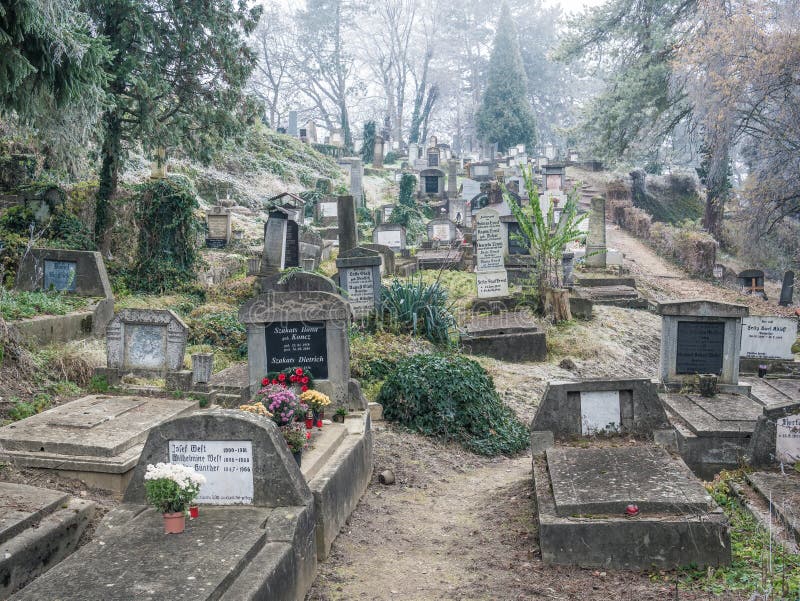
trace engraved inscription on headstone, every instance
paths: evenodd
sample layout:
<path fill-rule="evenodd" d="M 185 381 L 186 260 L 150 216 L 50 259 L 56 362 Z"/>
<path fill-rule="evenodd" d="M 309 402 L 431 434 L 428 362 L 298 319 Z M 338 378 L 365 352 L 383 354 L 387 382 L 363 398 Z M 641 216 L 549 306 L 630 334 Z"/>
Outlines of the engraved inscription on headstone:
<path fill-rule="evenodd" d="M 266 332 L 267 371 L 272 373 L 294 367 L 300 367 L 310 370 L 313 376 L 320 379 L 328 379 L 328 364 L 326 327 L 324 322 L 298 322 L 272 323 L 265 325 Z"/>
<path fill-rule="evenodd" d="M 47 290 L 53 289 L 57 291 L 61 291 L 72 292 L 76 290 L 76 269 L 77 263 L 70 261 L 64 261 L 44 260 L 44 289 Z"/>
<path fill-rule="evenodd" d="M 444 241 L 452 241 L 451 230 L 449 224 L 444 224 L 434 224 L 432 227 L 432 238 L 437 240 Z"/>
<path fill-rule="evenodd" d="M 614 432 L 619 431 L 621 423 L 621 417 L 619 391 L 582 391 L 580 395 L 581 409 L 581 429 L 584 436 L 592 435 L 601 432 Z"/>
<path fill-rule="evenodd" d="M 800 461 L 800 414 L 796 414 L 777 419 L 776 440 L 776 457 L 778 461 L 786 463 L 792 463 Z"/>
<path fill-rule="evenodd" d="M 375 296 L 373 276 L 373 267 L 365 267 L 363 268 L 350 268 L 346 270 L 347 274 L 345 283 L 349 301 L 355 315 L 359 317 L 369 314 L 375 307 Z"/>
<path fill-rule="evenodd" d="M 508 296 L 508 284 L 507 271 L 503 270 L 494 271 L 476 272 L 477 284 L 477 293 L 479 298 L 490 298 L 504 296 Z"/>
<path fill-rule="evenodd" d="M 228 235 L 228 224 L 230 217 L 229 215 L 207 215 L 208 233 L 208 238 L 226 240 Z"/>
<path fill-rule="evenodd" d="M 476 241 L 477 261 L 476 266 L 478 270 L 502 269 L 504 267 L 502 230 L 499 213 L 492 209 L 483 209 L 476 216 Z"/>
<path fill-rule="evenodd" d="M 743 318 L 742 333 L 742 340 L 740 356 L 748 358 L 781 359 L 793 359 L 792 346 L 797 339 L 797 319 L 766 316 L 751 316 Z"/>
<path fill-rule="evenodd" d="M 165 366 L 166 362 L 167 329 L 166 325 L 148 325 L 131 323 L 125 326 L 125 349 L 124 368 L 159 369 Z"/>
<path fill-rule="evenodd" d="M 169 462 L 192 468 L 206 478 L 206 482 L 201 487 L 196 501 L 201 504 L 220 505 L 252 504 L 254 494 L 252 441 L 209 441 L 169 441 Z"/>
<path fill-rule="evenodd" d="M 723 366 L 723 352 L 725 333 L 725 324 L 721 322 L 705 322 L 679 321 L 677 325 L 676 368 L 676 374 L 721 374 Z"/>

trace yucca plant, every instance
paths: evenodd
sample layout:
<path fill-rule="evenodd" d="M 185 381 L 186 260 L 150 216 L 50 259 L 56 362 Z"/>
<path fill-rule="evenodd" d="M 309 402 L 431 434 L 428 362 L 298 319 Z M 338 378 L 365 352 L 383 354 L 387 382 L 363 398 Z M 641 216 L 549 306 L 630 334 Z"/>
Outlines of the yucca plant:
<path fill-rule="evenodd" d="M 513 234 L 518 241 L 528 247 L 530 255 L 535 259 L 534 276 L 530 282 L 541 305 L 543 301 L 545 288 L 559 288 L 561 284 L 561 259 L 567 244 L 580 239 L 584 234 L 579 228 L 580 223 L 585 219 L 587 215 L 577 213 L 577 186 L 569 192 L 558 222 L 554 223 L 554 207 L 551 203 L 546 214 L 541 211 L 538 188 L 533 180 L 532 169 L 523 167 L 522 174 L 526 191 L 530 201 L 529 206 L 524 207 L 519 205 L 503 183 L 502 188 L 503 195 L 519 225 L 522 235 Z"/>
<path fill-rule="evenodd" d="M 410 331 L 415 335 L 422 335 L 433 343 L 450 344 L 450 330 L 455 327 L 456 321 L 453 311 L 453 304 L 449 301 L 447 292 L 438 280 L 431 284 L 426 284 L 420 276 L 403 281 L 395 278 L 389 286 L 382 287 L 382 304 L 384 316 L 388 317 L 389 325 L 396 327 L 402 331 Z"/>

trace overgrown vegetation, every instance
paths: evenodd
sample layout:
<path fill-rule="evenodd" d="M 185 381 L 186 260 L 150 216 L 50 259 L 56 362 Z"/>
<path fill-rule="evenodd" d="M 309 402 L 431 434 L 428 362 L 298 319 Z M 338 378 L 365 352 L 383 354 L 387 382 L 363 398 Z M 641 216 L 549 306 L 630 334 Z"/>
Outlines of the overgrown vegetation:
<path fill-rule="evenodd" d="M 199 260 L 196 244 L 201 225 L 195 213 L 199 207 L 194 189 L 184 176 L 172 177 L 168 179 L 153 180 L 138 186 L 135 217 L 139 232 L 136 259 L 127 274 L 127 285 L 131 290 L 158 293 L 177 289 L 194 281 L 194 272 Z"/>
<path fill-rule="evenodd" d="M 510 408 L 503 403 L 496 391 L 491 377 L 477 362 L 460 355 L 422 354 L 402 359 L 386 380 L 377 399 L 383 405 L 385 418 L 399 423 L 415 431 L 447 441 L 456 441 L 472 452 L 487 456 L 516 454 L 528 447 L 528 429 Z"/>
<path fill-rule="evenodd" d="M 247 352 L 246 331 L 244 325 L 238 319 L 236 309 L 209 312 L 200 308 L 192 313 L 188 324 L 190 328 L 189 343 L 199 345 L 207 345 L 224 350 L 239 358 L 246 358 Z"/>
<path fill-rule="evenodd" d="M 791 553 L 775 543 L 770 544 L 770 535 L 737 500 L 730 491 L 730 482 L 742 480 L 742 474 L 737 472 L 723 472 L 707 487 L 715 500 L 724 510 L 730 521 L 731 527 L 732 561 L 731 566 L 714 568 L 689 570 L 681 582 L 685 588 L 699 588 L 715 594 L 727 592 L 742 591 L 748 594 L 768 594 L 770 599 L 796 599 L 800 594 L 800 555 Z"/>
<path fill-rule="evenodd" d="M 87 298 L 61 294 L 56 292 L 43 292 L 9 291 L 0 289 L 0 316 L 7 320 L 14 320 L 30 318 L 39 315 L 63 315 L 86 306 L 88 303 Z"/>
<path fill-rule="evenodd" d="M 447 291 L 437 282 L 430 284 L 425 283 L 421 276 L 415 276 L 407 280 L 394 279 L 389 285 L 382 288 L 382 302 L 385 321 L 393 331 L 423 336 L 435 344 L 450 344 L 450 332 L 457 325 L 453 310 L 453 305 L 448 298 Z"/>

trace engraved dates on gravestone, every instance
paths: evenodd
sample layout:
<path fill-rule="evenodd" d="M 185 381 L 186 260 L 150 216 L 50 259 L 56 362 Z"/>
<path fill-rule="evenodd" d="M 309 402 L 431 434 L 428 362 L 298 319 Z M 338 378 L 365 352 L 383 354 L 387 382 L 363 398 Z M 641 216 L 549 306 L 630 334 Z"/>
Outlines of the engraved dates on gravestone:
<path fill-rule="evenodd" d="M 167 327 L 162 325 L 129 324 L 125 329 L 125 357 L 124 364 L 126 368 L 157 369 L 162 367 L 166 361 Z"/>
<path fill-rule="evenodd" d="M 679 321 L 677 327 L 676 374 L 721 374 L 723 366 L 723 350 L 725 334 L 725 324 L 721 322 L 701 322 Z"/>
<path fill-rule="evenodd" d="M 777 419 L 776 442 L 776 456 L 779 462 L 792 463 L 800 461 L 800 414 L 796 414 Z"/>
<path fill-rule="evenodd" d="M 496 271 L 476 272 L 477 282 L 477 293 L 479 298 L 490 298 L 508 296 L 508 281 L 507 272 L 503 269 Z"/>
<path fill-rule="evenodd" d="M 768 316 L 752 316 L 743 318 L 742 339 L 740 356 L 748 358 L 779 359 L 793 359 L 792 346 L 797 338 L 797 321 L 792 318 L 784 318 Z"/>
<path fill-rule="evenodd" d="M 347 268 L 346 287 L 349 302 L 356 316 L 366 315 L 375 308 L 375 295 L 372 266 L 362 268 Z"/>
<path fill-rule="evenodd" d="M 75 292 L 76 288 L 76 271 L 77 263 L 70 261 L 64 261 L 44 260 L 44 289 L 47 290 L 53 289 L 57 291 Z"/>
<path fill-rule="evenodd" d="M 326 327 L 324 322 L 298 322 L 272 323 L 265 326 L 266 332 L 267 372 L 274 372 L 281 371 L 294 367 L 301 367 L 310 371 L 316 379 L 328 379 L 328 364 Z"/>
<path fill-rule="evenodd" d="M 174 441 L 170 440 L 168 453 L 170 462 L 192 468 L 206 478 L 206 482 L 201 487 L 196 501 L 201 504 L 221 505 L 252 504 L 254 492 L 252 441 L 244 441 Z"/>

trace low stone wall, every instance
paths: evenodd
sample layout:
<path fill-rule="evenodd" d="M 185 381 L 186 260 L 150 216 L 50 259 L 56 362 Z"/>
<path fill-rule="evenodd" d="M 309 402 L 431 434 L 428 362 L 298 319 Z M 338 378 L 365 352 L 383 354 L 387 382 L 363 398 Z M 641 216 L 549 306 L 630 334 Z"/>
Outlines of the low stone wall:
<path fill-rule="evenodd" d="M 8 323 L 16 330 L 23 339 L 42 345 L 67 342 L 84 338 L 103 335 L 107 325 L 113 317 L 114 305 L 113 299 L 102 299 L 88 309 L 74 312 L 64 315 L 46 315 Z"/>
<path fill-rule="evenodd" d="M 660 222 L 653 222 L 651 216 L 643 210 L 633 206 L 631 200 L 615 200 L 609 202 L 612 220 L 619 226 L 632 234 L 649 242 L 659 253 L 672 259 L 692 274 L 707 277 L 712 276 L 718 245 L 712 236 L 704 232 L 684 229 Z"/>

